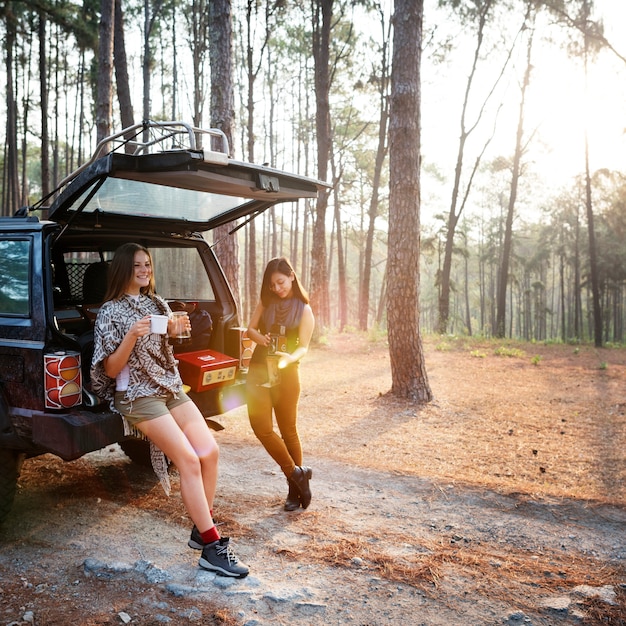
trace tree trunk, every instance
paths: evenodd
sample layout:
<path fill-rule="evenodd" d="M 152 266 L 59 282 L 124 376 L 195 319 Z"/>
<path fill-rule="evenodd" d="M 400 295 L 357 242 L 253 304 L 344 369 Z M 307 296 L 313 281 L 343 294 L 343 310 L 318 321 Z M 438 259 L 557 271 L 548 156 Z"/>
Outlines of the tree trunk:
<path fill-rule="evenodd" d="M 59 110 L 60 94 L 61 96 L 59 81 L 60 60 L 59 51 L 59 35 L 58 26 L 55 26 L 54 45 L 54 56 L 51 50 L 51 60 L 53 68 L 52 89 L 54 96 L 53 114 L 54 126 L 52 141 L 52 164 L 51 179 L 53 182 L 54 187 L 60 178 L 59 173 L 59 161 L 60 157 L 59 140 L 59 126 L 61 122 Z M 65 114 L 67 118 L 67 110 Z"/>
<path fill-rule="evenodd" d="M 582 299 L 580 247 L 580 217 L 577 207 L 576 214 L 575 237 L 574 264 L 574 335 L 576 339 L 582 341 L 584 337 L 584 329 L 582 309 Z"/>
<path fill-rule="evenodd" d="M 465 244 L 464 251 L 464 286 L 465 308 L 466 327 L 468 336 L 472 336 L 472 320 L 470 304 L 469 281 L 470 281 L 469 274 L 469 260 L 470 254 L 467 242 L 467 233 L 464 231 L 464 240 Z"/>
<path fill-rule="evenodd" d="M 253 0 L 247 0 L 246 5 L 246 51 L 247 97 L 247 122 L 246 126 L 247 144 L 247 158 L 250 163 L 254 163 L 254 145 L 255 141 L 254 126 L 255 103 L 254 98 L 254 85 L 257 74 L 254 65 L 253 29 L 252 22 L 252 16 L 254 5 Z"/>
<path fill-rule="evenodd" d="M 338 184 L 335 182 L 333 187 L 334 209 L 334 219 L 336 231 L 337 249 L 337 270 L 338 280 L 337 284 L 338 290 L 338 316 L 339 322 L 338 327 L 340 332 L 343 332 L 348 322 L 348 303 L 347 290 L 346 263 L 344 253 L 343 230 L 341 222 L 341 202 L 338 191 Z M 340 174 L 335 173 L 333 176 L 334 181 L 339 180 Z"/>
<path fill-rule="evenodd" d="M 593 207 L 591 195 L 591 180 L 589 166 L 589 151 L 587 131 L 585 131 L 585 200 L 587 219 L 590 272 L 593 318 L 593 329 L 594 343 L 595 347 L 602 347 L 603 343 L 602 332 L 602 310 L 600 296 L 600 289 L 598 271 L 597 251 L 595 233 Z"/>
<path fill-rule="evenodd" d="M 394 0 L 394 31 L 389 130 L 390 199 L 389 204 L 389 235 L 387 273 L 387 300 L 388 332 L 393 394 L 420 403 L 429 402 L 432 398 L 426 372 L 420 330 L 419 283 L 420 219 L 420 74 L 423 8 L 423 0 Z"/>
<path fill-rule="evenodd" d="M 511 185 L 508 206 L 498 282 L 497 299 L 496 337 L 504 338 L 506 333 L 505 321 L 506 317 L 506 294 L 509 275 L 509 266 L 512 247 L 513 223 L 519 180 L 521 173 L 521 160 L 523 153 L 523 145 L 525 106 L 526 94 L 530 81 L 532 66 L 531 61 L 533 40 L 534 14 L 533 12 L 533 22 L 530 26 L 527 48 L 527 62 L 521 94 L 518 119 Z"/>
<path fill-rule="evenodd" d="M 381 63 L 381 76 L 379 94 L 380 110 L 378 142 L 376 156 L 374 174 L 372 185 L 372 194 L 370 199 L 368 215 L 368 225 L 365 245 L 362 276 L 359 292 L 359 329 L 363 331 L 367 330 L 368 326 L 369 307 L 373 244 L 375 229 L 375 222 L 378 214 L 379 196 L 379 191 L 382 169 L 387 153 L 387 135 L 389 98 L 388 89 L 389 82 L 388 77 L 388 38 L 383 40 L 383 51 Z M 381 21 L 384 35 L 384 16 L 381 11 Z"/>
<path fill-rule="evenodd" d="M 208 0 L 193 0 L 189 22 L 189 26 L 191 33 L 191 42 L 193 65 L 193 124 L 197 127 L 201 127 L 203 123 L 204 101 L 205 103 L 204 93 L 205 83 L 204 85 L 205 61 L 207 49 L 208 33 L 208 21 L 210 13 L 210 8 Z"/>
<path fill-rule="evenodd" d="M 585 190 L 585 202 L 587 219 L 591 289 L 592 293 L 593 327 L 594 345 L 598 348 L 603 346 L 602 329 L 602 310 L 600 298 L 600 288 L 598 272 L 597 250 L 595 236 L 594 218 L 591 189 L 591 179 L 589 161 L 588 121 L 585 119 L 584 126 Z M 588 23 L 586 18 L 584 24 L 584 62 L 585 98 L 588 98 L 589 87 L 588 82 L 588 68 L 589 42 Z M 588 18 L 589 12 L 589 3 L 585 0 L 584 5 L 584 17 Z M 584 110 L 590 110 L 586 106 Z"/>
<path fill-rule="evenodd" d="M 376 313 L 376 322 L 378 327 L 381 328 L 383 325 L 384 314 L 386 310 L 387 304 L 387 274 L 385 273 L 383 277 L 378 300 L 378 307 Z"/>
<path fill-rule="evenodd" d="M 41 133 L 41 177 L 42 197 L 46 198 L 50 192 L 50 160 L 49 156 L 48 95 L 47 64 L 46 41 L 46 18 L 44 13 L 40 11 L 39 16 L 39 69 L 40 91 Z"/>
<path fill-rule="evenodd" d="M 252 25 L 251 21 L 253 6 L 252 0 L 248 0 L 246 4 L 246 59 L 248 84 L 247 89 L 247 158 L 250 163 L 254 163 L 255 155 L 254 114 L 254 84 L 257 77 L 253 67 Z M 258 299 L 257 278 L 257 261 L 256 228 L 255 218 L 247 224 L 248 237 L 246 254 L 247 260 L 244 279 L 246 285 L 245 292 L 246 298 L 244 316 L 248 320 Z"/>
<path fill-rule="evenodd" d="M 459 205 L 459 200 L 465 156 L 465 149 L 467 141 L 471 134 L 476 128 L 487 103 L 485 100 L 476 121 L 468 126 L 467 120 L 469 105 L 469 99 L 481 54 L 487 17 L 493 3 L 493 0 L 487 0 L 483 2 L 476 2 L 478 25 L 472 67 L 467 80 L 460 122 L 460 131 L 455 168 L 454 181 L 447 223 L 446 239 L 443 264 L 440 280 L 438 332 L 444 335 L 448 329 L 451 284 L 450 284 L 456 227 L 464 206 L 464 201 Z M 474 171 L 476 170 L 480 161 L 480 156 L 474 164 Z M 469 192 L 470 182 L 464 194 L 466 199 Z"/>
<path fill-rule="evenodd" d="M 311 202 L 308 200 L 304 200 L 305 208 L 302 232 L 301 261 L 301 275 L 303 280 L 310 283 L 309 268 L 308 262 L 310 258 L 309 253 L 309 230 L 310 216 L 312 213 Z M 309 280 L 305 280 L 307 276 Z"/>
<path fill-rule="evenodd" d="M 155 17 L 150 15 L 150 0 L 144 0 L 144 32 L 142 70 L 143 88 L 142 111 L 142 120 L 149 120 L 151 117 L 151 99 L 150 95 L 151 87 L 151 80 L 152 52 L 150 42 L 150 37 Z M 143 131 L 143 142 L 149 141 L 149 132 L 147 128 Z"/>
<path fill-rule="evenodd" d="M 15 99 L 14 68 L 14 49 L 16 37 L 16 25 L 11 3 L 6 3 L 4 7 L 4 19 L 6 27 L 5 40 L 7 84 L 6 89 L 6 105 L 7 109 L 6 122 L 6 134 L 4 156 L 4 164 L 2 210 L 2 215 L 12 215 L 19 207 L 19 184 L 17 146 L 17 107 Z"/>
<path fill-rule="evenodd" d="M 134 116 L 131 95 L 125 44 L 124 25 L 124 20 L 121 3 L 122 0 L 115 0 L 114 43 L 114 64 L 116 80 L 116 87 L 119 105 L 122 128 L 128 128 L 134 124 Z"/>
<path fill-rule="evenodd" d="M 312 0 L 313 16 L 313 49 L 316 105 L 316 126 L 318 178 L 323 181 L 327 181 L 331 144 L 330 105 L 329 103 L 330 75 L 329 61 L 330 55 L 330 36 L 333 6 L 333 0 Z M 330 324 L 330 309 L 328 287 L 326 231 L 326 212 L 328 204 L 329 192 L 324 190 L 318 194 L 313 230 L 313 236 L 311 252 L 311 303 L 316 315 L 316 336 Z"/>
<path fill-rule="evenodd" d="M 112 108 L 112 78 L 113 68 L 114 26 L 115 4 L 114 0 L 101 0 L 101 12 L 99 26 L 98 59 L 96 117 L 97 142 L 111 134 Z"/>
<path fill-rule="evenodd" d="M 565 280 L 565 258 L 564 247 L 561 248 L 559 255 L 559 278 L 560 300 L 561 312 L 560 310 L 561 326 L 561 332 L 560 334 L 562 343 L 565 344 L 568 337 L 567 333 L 566 318 Z"/>
<path fill-rule="evenodd" d="M 21 150 L 19 154 L 20 168 L 18 178 L 20 182 L 20 190 L 18 198 L 18 206 L 24 206 L 28 204 L 28 187 L 27 164 L 28 140 L 28 131 L 30 124 L 29 118 L 31 105 L 30 72 L 28 69 L 31 65 L 32 61 L 31 57 L 32 53 L 32 42 L 27 43 L 22 41 L 20 54 L 18 58 L 20 59 L 19 64 L 22 68 L 23 73 L 23 77 L 22 81 L 24 86 L 20 109 L 22 116 L 20 127 L 22 131 L 21 138 Z M 19 111 L 15 116 L 19 120 Z M 16 94 L 19 90 L 16 86 Z"/>
<path fill-rule="evenodd" d="M 211 71 L 211 126 L 224 132 L 229 143 L 231 154 L 234 146 L 232 125 L 234 113 L 232 75 L 231 41 L 232 37 L 231 5 L 230 0 L 212 0 L 209 4 L 209 51 Z M 237 224 L 232 222 L 214 229 L 213 234 L 216 254 L 223 268 L 240 309 L 238 242 L 236 234 L 229 233 Z"/>

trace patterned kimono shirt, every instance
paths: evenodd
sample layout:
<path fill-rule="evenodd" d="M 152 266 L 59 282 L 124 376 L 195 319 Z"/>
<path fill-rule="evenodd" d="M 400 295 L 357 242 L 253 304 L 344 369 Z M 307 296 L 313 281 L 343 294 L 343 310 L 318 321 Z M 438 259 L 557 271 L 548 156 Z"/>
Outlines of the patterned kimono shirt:
<path fill-rule="evenodd" d="M 170 314 L 170 309 L 166 302 L 159 296 L 150 297 L 142 294 L 137 298 L 127 295 L 115 300 L 105 302 L 100 309 L 96 320 L 94 332 L 94 352 L 91 369 L 92 389 L 99 397 L 112 401 L 115 393 L 115 379 L 109 378 L 104 371 L 104 360 L 116 350 L 133 324 L 148 314 Z M 182 384 L 173 350 L 167 339 L 167 335 L 149 334 L 143 337 L 139 337 L 129 357 L 128 364 L 130 377 L 124 400 L 131 401 L 142 397 L 161 396 L 171 393 L 175 395 L 181 391 Z"/>
<path fill-rule="evenodd" d="M 150 297 L 142 294 L 137 298 L 127 295 L 115 300 L 105 302 L 100 309 L 96 321 L 94 331 L 94 353 L 91 368 L 92 389 L 99 397 L 109 400 L 111 409 L 115 410 L 113 403 L 116 386 L 116 380 L 107 376 L 104 370 L 104 360 L 117 349 L 126 333 L 136 321 L 150 314 L 163 314 L 168 315 L 171 311 L 166 302 L 159 296 Z M 137 398 L 164 395 L 171 392 L 176 395 L 182 390 L 182 381 L 177 367 L 178 361 L 174 358 L 173 349 L 167 339 L 167 335 L 149 334 L 138 339 L 128 359 L 129 381 L 125 399 L 131 402 Z M 166 494 L 171 490 L 168 471 L 168 461 L 164 454 L 154 443 L 150 442 L 150 455 L 153 468 L 161 483 Z M 125 434 L 146 439 L 141 432 L 123 419 Z"/>

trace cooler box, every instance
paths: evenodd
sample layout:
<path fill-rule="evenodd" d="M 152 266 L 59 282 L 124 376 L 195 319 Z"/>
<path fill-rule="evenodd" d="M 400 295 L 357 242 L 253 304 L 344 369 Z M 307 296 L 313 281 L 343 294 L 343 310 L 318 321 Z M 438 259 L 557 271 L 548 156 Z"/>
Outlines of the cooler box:
<path fill-rule="evenodd" d="M 179 362 L 179 369 L 183 382 L 191 387 L 193 392 L 201 392 L 220 387 L 233 382 L 236 378 L 238 359 L 210 350 L 203 350 L 185 353 L 179 353 L 175 355 Z"/>

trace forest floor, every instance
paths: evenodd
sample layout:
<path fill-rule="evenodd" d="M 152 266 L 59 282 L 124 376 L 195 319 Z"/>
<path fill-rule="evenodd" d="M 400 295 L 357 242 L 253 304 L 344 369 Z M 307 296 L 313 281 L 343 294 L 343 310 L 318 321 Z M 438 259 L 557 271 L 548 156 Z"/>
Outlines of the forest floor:
<path fill-rule="evenodd" d="M 167 498 L 151 471 L 135 466 L 114 446 L 66 464 L 50 454 L 25 462 L 14 508 L 0 532 L 0 625 L 203 624 L 247 625 L 418 624 L 429 625 L 626 625 L 626 348 L 530 344 L 433 337 L 423 341 L 433 401 L 421 408 L 391 397 L 389 355 L 385 341 L 348 333 L 329 336 L 326 344 L 312 349 L 303 362 L 300 425 L 306 464 L 313 468 L 311 508 L 287 514 L 282 509 L 287 485 L 250 431 L 245 409 L 234 409 L 219 419 L 226 428 L 215 434 L 221 448 L 220 475 L 215 511 L 221 534 L 231 536 L 234 550 L 252 571 L 244 580 L 223 579 L 197 568 L 198 553 L 186 547 L 190 524 L 180 500 L 176 471 L 172 471 L 173 493 Z"/>

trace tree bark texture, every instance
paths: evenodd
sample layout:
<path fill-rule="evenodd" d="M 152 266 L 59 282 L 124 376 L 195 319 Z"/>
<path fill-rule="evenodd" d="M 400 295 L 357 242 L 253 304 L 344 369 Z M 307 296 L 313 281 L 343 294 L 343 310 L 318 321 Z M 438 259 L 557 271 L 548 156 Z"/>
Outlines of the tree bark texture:
<path fill-rule="evenodd" d="M 316 122 L 318 179 L 327 181 L 331 144 L 330 105 L 329 103 L 330 77 L 329 59 L 330 55 L 330 36 L 333 6 L 333 0 L 312 0 L 313 16 L 313 53 L 315 72 Z M 330 310 L 327 265 L 326 222 L 326 213 L 328 205 L 329 191 L 320 191 L 317 202 L 313 231 L 311 254 L 311 303 L 316 316 L 316 334 L 330 324 Z"/>
<path fill-rule="evenodd" d="M 389 111 L 389 81 L 388 38 L 384 37 L 381 62 L 381 71 L 379 95 L 380 111 L 378 141 L 372 185 L 372 194 L 370 200 L 368 214 L 368 226 L 365 245 L 362 278 L 359 291 L 359 329 L 365 331 L 368 327 L 370 304 L 370 283 L 371 279 L 373 247 L 376 219 L 378 215 L 379 201 L 379 192 L 382 170 L 388 150 L 387 134 Z M 384 18 L 381 14 L 381 24 L 385 33 Z"/>
<path fill-rule="evenodd" d="M 233 93 L 231 40 L 232 36 L 232 20 L 230 0 L 212 0 L 209 5 L 209 50 L 211 73 L 211 127 L 220 129 L 224 132 L 229 143 L 231 154 L 234 148 L 233 135 L 234 97 Z M 216 243 L 215 251 L 233 291 L 234 296 L 240 311 L 239 262 L 238 238 L 230 233 L 235 224 L 231 223 L 214 229 L 213 236 Z"/>
<path fill-rule="evenodd" d="M 134 115 L 131 96 L 125 41 L 124 28 L 124 19 L 122 9 L 122 0 L 115 0 L 114 31 L 114 63 L 116 82 L 116 88 L 121 117 L 122 128 L 128 128 L 134 124 Z"/>
<path fill-rule="evenodd" d="M 203 125 L 205 83 L 204 76 L 205 62 L 207 51 L 208 33 L 208 23 L 211 12 L 208 0 L 194 0 L 191 7 L 190 22 L 191 35 L 192 39 L 191 43 L 193 55 L 193 101 L 194 105 L 193 114 L 193 122 L 195 126 L 200 127 Z"/>
<path fill-rule="evenodd" d="M 420 219 L 420 71 L 423 9 L 423 0 L 396 0 L 394 6 L 394 32 L 389 129 L 390 183 L 389 232 L 387 272 L 387 301 L 388 331 L 393 394 L 420 403 L 429 402 L 432 396 L 427 377 L 420 333 L 419 285 Z"/>
<path fill-rule="evenodd" d="M 39 69 L 40 91 L 41 125 L 41 177 L 42 197 L 47 197 L 50 192 L 50 168 L 49 145 L 48 106 L 48 80 L 46 42 L 47 21 L 44 12 L 39 12 Z"/>
<path fill-rule="evenodd" d="M 6 103 L 7 110 L 6 117 L 6 134 L 4 155 L 5 165 L 3 183 L 2 214 L 10 216 L 18 209 L 19 201 L 19 181 L 17 135 L 17 106 L 15 96 L 14 71 L 14 49 L 16 38 L 16 22 L 14 16 L 12 2 L 7 2 L 3 9 L 6 28 L 5 43 L 6 66 L 7 70 Z"/>
<path fill-rule="evenodd" d="M 114 0 L 101 0 L 101 11 L 99 27 L 98 54 L 97 92 L 96 113 L 97 142 L 111 134 L 112 106 L 112 82 L 113 66 Z"/>

